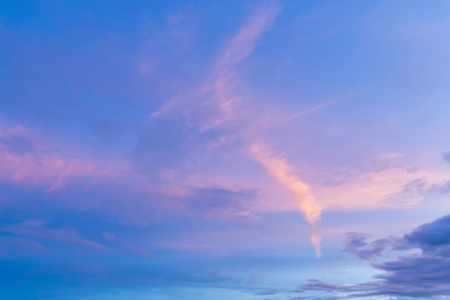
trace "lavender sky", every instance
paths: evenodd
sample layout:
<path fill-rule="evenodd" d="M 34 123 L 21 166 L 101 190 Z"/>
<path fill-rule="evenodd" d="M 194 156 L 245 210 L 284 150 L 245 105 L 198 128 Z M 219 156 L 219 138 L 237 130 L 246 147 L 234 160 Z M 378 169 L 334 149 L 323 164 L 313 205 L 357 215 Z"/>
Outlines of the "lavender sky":
<path fill-rule="evenodd" d="M 4 0 L 0 2 L 0 299 L 86 299 L 90 300 L 155 299 L 274 300 L 397 299 L 450 299 L 450 1 L 444 0 L 348 0 L 212 1 L 200 0 L 100 1 Z"/>

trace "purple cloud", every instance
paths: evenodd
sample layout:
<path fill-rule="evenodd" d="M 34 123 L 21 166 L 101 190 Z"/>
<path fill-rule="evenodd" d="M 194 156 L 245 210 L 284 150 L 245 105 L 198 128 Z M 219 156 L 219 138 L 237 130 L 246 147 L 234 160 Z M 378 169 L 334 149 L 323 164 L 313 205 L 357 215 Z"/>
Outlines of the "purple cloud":
<path fill-rule="evenodd" d="M 352 285 L 334 285 L 313 279 L 307 284 L 301 286 L 301 291 L 309 291 L 334 293 L 335 299 L 378 296 L 378 295 L 417 298 L 427 298 L 437 296 L 450 295 L 450 214 L 430 223 L 419 226 L 410 233 L 398 238 L 379 239 L 371 242 L 367 242 L 369 235 L 357 233 L 351 233 L 346 235 L 344 251 L 355 255 L 362 259 L 373 259 L 382 255 L 385 250 L 397 251 L 401 254 L 390 260 L 371 264 L 375 268 L 384 272 L 375 276 L 373 281 Z M 420 250 L 419 254 L 409 254 L 400 252 L 407 250 Z M 304 299 L 315 299 L 314 297 Z"/>
<path fill-rule="evenodd" d="M 346 233 L 344 252 L 351 253 L 357 255 L 361 259 L 366 260 L 382 255 L 382 254 L 390 244 L 390 241 L 387 239 L 379 239 L 370 243 L 366 241 L 370 236 L 370 235 L 359 233 Z"/>
<path fill-rule="evenodd" d="M 274 295 L 279 293 L 283 291 L 280 290 L 266 290 L 268 291 L 258 293 L 254 295 Z"/>

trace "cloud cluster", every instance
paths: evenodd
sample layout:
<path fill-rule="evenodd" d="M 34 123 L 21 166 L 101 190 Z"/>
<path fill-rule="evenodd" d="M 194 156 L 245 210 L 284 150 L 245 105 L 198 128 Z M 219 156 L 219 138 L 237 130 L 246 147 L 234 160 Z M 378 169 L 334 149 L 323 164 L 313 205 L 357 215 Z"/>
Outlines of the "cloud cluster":
<path fill-rule="evenodd" d="M 213 68 L 214 83 L 204 85 L 196 95 L 193 105 L 190 100 L 186 108 L 178 97 L 173 99 L 152 115 L 154 124 L 157 117 L 161 123 L 161 116 L 170 110 L 183 108 L 182 113 L 189 126 L 185 126 L 188 136 L 194 137 L 199 135 L 212 141 L 211 137 L 218 135 L 222 137 L 219 144 L 223 144 L 239 137 L 247 147 L 251 157 L 266 168 L 269 174 L 293 195 L 293 199 L 309 224 L 312 228 L 311 241 L 315 248 L 317 258 L 321 256 L 320 245 L 321 238 L 318 228 L 322 208 L 311 192 L 309 186 L 298 177 L 294 175 L 293 167 L 289 165 L 286 159 L 280 158 L 279 154 L 272 151 L 267 151 L 268 146 L 263 142 L 253 143 L 257 136 L 256 132 L 263 131 L 262 121 L 251 113 L 249 118 L 249 102 L 244 100 L 239 90 L 240 81 L 236 68 L 238 64 L 252 54 L 255 49 L 257 41 L 272 24 L 280 11 L 280 7 L 274 2 L 268 5 L 261 5 L 257 7 L 239 30 L 227 43 L 223 53 L 216 61 Z M 305 112 L 306 114 L 327 106 L 327 104 Z M 183 152 L 189 151 L 190 147 L 183 147 Z M 178 149 L 177 145 L 169 149 Z M 201 143 L 187 143 L 198 145 Z"/>
<path fill-rule="evenodd" d="M 333 297 L 346 298 L 368 298 L 376 296 L 385 296 L 419 298 L 430 298 L 436 296 L 450 295 L 450 214 L 430 223 L 424 224 L 418 227 L 411 232 L 401 237 L 391 237 L 368 242 L 369 235 L 357 233 L 347 234 L 345 247 L 344 251 L 355 254 L 362 259 L 372 261 L 372 266 L 384 273 L 375 276 L 375 280 L 359 284 L 342 286 L 329 284 L 318 280 L 312 280 L 307 284 L 300 287 L 302 291 L 317 291 L 333 293 Z M 381 262 L 377 262 L 375 258 L 384 258 Z M 315 299 L 313 296 L 307 299 Z M 391 256 L 387 256 L 389 252 Z"/>

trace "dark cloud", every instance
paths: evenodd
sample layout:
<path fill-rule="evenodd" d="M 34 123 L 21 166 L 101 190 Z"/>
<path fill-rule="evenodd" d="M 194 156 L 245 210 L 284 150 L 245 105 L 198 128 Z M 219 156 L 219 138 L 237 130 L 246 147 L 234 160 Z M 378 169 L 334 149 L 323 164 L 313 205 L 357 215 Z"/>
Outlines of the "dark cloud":
<path fill-rule="evenodd" d="M 382 255 L 387 251 L 395 251 L 401 253 L 392 260 L 372 264 L 373 267 L 384 272 L 375 276 L 373 281 L 352 285 L 339 286 L 330 284 L 314 279 L 300 287 L 301 291 L 309 291 L 333 293 L 332 297 L 319 298 L 311 297 L 305 297 L 297 299 L 333 299 L 380 296 L 389 296 L 413 298 L 427 298 L 438 296 L 450 295 L 450 214 L 430 223 L 424 224 L 418 227 L 411 232 L 399 238 L 390 237 L 369 242 L 370 235 L 358 233 L 350 233 L 346 235 L 344 251 L 355 255 L 362 259 L 373 259 Z M 404 253 L 405 250 L 415 250 L 415 252 Z"/>
<path fill-rule="evenodd" d="M 419 248 L 423 251 L 424 254 L 428 254 L 434 256 L 446 257 L 450 257 L 450 214 L 433 222 L 422 225 L 417 228 L 409 234 L 405 235 L 405 238 L 410 244 Z"/>

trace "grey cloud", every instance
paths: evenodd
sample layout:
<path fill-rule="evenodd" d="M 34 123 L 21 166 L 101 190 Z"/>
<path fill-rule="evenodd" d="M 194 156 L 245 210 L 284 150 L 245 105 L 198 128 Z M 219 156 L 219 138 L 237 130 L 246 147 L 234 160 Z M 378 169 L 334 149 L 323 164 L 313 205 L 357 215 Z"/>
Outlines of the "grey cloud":
<path fill-rule="evenodd" d="M 404 236 L 396 238 L 392 237 L 368 242 L 370 235 L 358 233 L 350 233 L 346 235 L 344 251 L 355 255 L 362 259 L 372 259 L 380 256 L 387 250 L 401 252 L 396 258 L 378 263 L 372 263 L 373 267 L 383 272 L 382 274 L 375 276 L 373 281 L 352 285 L 334 285 L 313 279 L 307 284 L 300 287 L 300 291 L 308 291 L 333 293 L 332 297 L 322 299 L 365 298 L 376 296 L 389 296 L 411 298 L 427 298 L 450 295 L 450 214 L 430 223 L 423 224 Z M 420 250 L 420 253 L 413 254 L 409 253 L 402 253 L 401 251 L 414 249 Z M 317 299 L 311 296 L 297 299 Z"/>
<path fill-rule="evenodd" d="M 405 238 L 410 244 L 420 248 L 425 254 L 429 254 L 433 256 L 450 257 L 450 214 L 433 222 L 421 225 L 409 234 L 405 235 Z"/>
<path fill-rule="evenodd" d="M 354 254 L 361 259 L 366 260 L 370 259 L 374 257 L 381 256 L 384 251 L 392 244 L 388 239 L 379 239 L 369 243 L 367 240 L 371 236 L 366 234 L 352 232 L 354 233 L 347 233 L 345 240 L 345 247 L 343 251 L 349 253 Z"/>
<path fill-rule="evenodd" d="M 281 290 L 266 290 L 268 291 L 258 293 L 254 295 L 273 295 L 277 294 L 281 292 Z"/>

